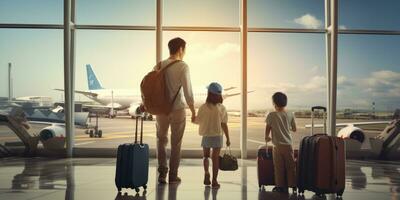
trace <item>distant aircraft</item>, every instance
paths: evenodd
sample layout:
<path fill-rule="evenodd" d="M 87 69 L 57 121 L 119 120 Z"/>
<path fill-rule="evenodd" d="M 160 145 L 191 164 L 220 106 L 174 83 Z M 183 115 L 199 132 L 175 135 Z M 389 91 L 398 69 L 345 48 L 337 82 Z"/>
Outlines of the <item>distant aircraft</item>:
<path fill-rule="evenodd" d="M 116 110 L 128 110 L 129 115 L 133 117 L 137 115 L 136 111 L 142 102 L 141 98 L 140 91 L 137 91 L 125 89 L 107 89 L 103 87 L 94 72 L 91 65 L 87 63 L 86 67 L 88 86 L 89 90 L 85 91 L 75 90 L 76 93 L 84 95 L 90 99 L 102 105 L 85 105 L 86 107 L 101 108 L 106 108 L 110 110 L 111 117 L 116 117 Z M 203 88 L 199 88 L 194 91 L 195 107 L 199 107 L 200 105 L 204 103 L 207 95 L 207 91 L 205 87 Z M 223 94 L 224 99 L 234 96 L 240 95 L 240 91 L 239 93 Z M 229 87 L 223 90 L 226 92 L 234 89 L 237 87 Z M 62 89 L 54 89 L 60 91 L 65 91 Z M 147 115 L 151 119 L 152 119 L 152 115 Z"/>

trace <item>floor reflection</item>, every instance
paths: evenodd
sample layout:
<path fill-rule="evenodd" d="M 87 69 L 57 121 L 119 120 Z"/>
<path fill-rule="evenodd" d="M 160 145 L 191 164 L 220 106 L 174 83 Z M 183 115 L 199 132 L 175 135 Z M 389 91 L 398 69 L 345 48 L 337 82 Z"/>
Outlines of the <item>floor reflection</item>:
<path fill-rule="evenodd" d="M 9 188 L 0 188 L 4 192 L 0 194 L 0 199 L 6 199 L 1 195 L 16 193 L 23 191 L 34 193 L 41 190 L 58 192 L 62 192 L 67 200 L 73 200 L 78 199 L 75 195 L 88 197 L 98 195 L 97 192 L 102 190 L 106 193 L 111 192 L 112 198 L 116 200 L 139 200 L 148 199 L 165 200 L 188 199 L 201 199 L 208 200 L 227 199 L 227 197 L 232 197 L 232 199 L 256 199 L 260 200 L 273 199 L 288 199 L 292 200 L 299 199 L 321 199 L 312 196 L 312 193 L 306 194 L 306 197 L 300 197 L 294 194 L 280 194 L 262 190 L 257 192 L 256 166 L 244 164 L 237 172 L 238 177 L 233 179 L 233 182 L 222 184 L 219 190 L 203 186 L 195 180 L 189 178 L 193 174 L 183 173 L 182 177 L 185 181 L 180 184 L 171 184 L 157 185 L 155 179 L 149 180 L 149 185 L 153 185 L 153 187 L 149 187 L 147 193 L 142 190 L 139 194 L 135 194 L 133 190 L 125 190 L 130 193 L 118 193 L 114 196 L 116 189 L 113 182 L 113 176 L 114 167 L 112 162 L 101 166 L 106 169 L 107 177 L 94 177 L 90 175 L 82 177 L 88 169 L 84 166 L 90 166 L 97 170 L 97 163 L 90 163 L 84 159 L 78 160 L 63 159 L 54 160 L 34 158 L 32 159 L 24 159 L 7 165 L 7 161 L 1 160 L 4 165 L 0 165 L 0 181 L 4 185 L 9 185 Z M 368 194 L 378 195 L 382 199 L 400 199 L 400 166 L 398 162 L 369 161 L 348 161 L 346 168 L 346 189 L 343 199 L 368 199 Z M 8 175 L 10 182 L 5 184 L 1 180 Z M 23 169 L 14 175 L 10 174 L 14 172 L 23 165 Z M 335 195 L 327 195 L 325 199 L 335 199 Z M 192 169 L 195 170 L 202 170 L 201 166 Z M 92 183 L 96 183 L 100 181 L 97 186 L 91 186 Z M 236 196 L 231 196 L 231 191 Z M 153 176 L 156 170 L 152 170 Z"/>

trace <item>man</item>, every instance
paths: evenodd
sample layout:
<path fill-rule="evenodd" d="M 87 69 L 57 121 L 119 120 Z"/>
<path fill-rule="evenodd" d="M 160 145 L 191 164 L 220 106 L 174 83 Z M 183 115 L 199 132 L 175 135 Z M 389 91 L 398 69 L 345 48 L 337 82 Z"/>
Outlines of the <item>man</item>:
<path fill-rule="evenodd" d="M 178 176 L 178 171 L 180 160 L 180 155 L 182 139 L 186 123 L 185 103 L 183 101 L 182 92 L 187 104 L 192 114 L 191 120 L 194 121 L 195 117 L 194 101 L 193 96 L 188 65 L 184 62 L 182 60 L 185 54 L 185 50 L 186 42 L 182 39 L 178 37 L 169 41 L 168 45 L 170 54 L 169 58 L 161 62 L 161 68 L 165 67 L 170 63 L 178 60 L 180 61 L 175 63 L 165 70 L 166 76 L 166 84 L 172 101 L 176 94 L 177 94 L 176 98 L 173 104 L 172 111 L 168 115 L 162 114 L 156 116 L 157 140 L 158 173 L 159 172 L 158 182 L 162 184 L 166 183 L 166 177 L 168 173 L 168 170 L 166 154 L 166 146 L 168 142 L 168 130 L 171 125 L 171 155 L 169 165 L 169 183 L 178 183 L 182 180 Z"/>

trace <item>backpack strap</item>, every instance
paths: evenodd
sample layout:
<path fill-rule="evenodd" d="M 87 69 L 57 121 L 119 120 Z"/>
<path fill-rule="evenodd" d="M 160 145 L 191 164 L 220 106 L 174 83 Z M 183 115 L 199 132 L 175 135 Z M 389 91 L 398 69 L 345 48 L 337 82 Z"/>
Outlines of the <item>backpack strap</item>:
<path fill-rule="evenodd" d="M 181 60 L 177 60 L 173 61 L 166 66 L 167 67 L 161 68 L 161 62 L 157 65 L 159 65 L 158 70 L 160 70 L 160 72 L 164 72 L 165 70 L 171 66 L 176 63 L 181 62 Z M 173 103 L 175 102 L 178 95 L 182 87 L 182 84 L 179 88 L 172 101 L 171 104 L 175 104 Z"/>
<path fill-rule="evenodd" d="M 157 66 L 158 70 L 163 71 L 170 67 L 171 66 L 176 63 L 181 62 L 181 60 L 175 60 L 173 61 L 166 66 L 167 67 L 161 68 L 162 66 L 160 61 L 158 64 L 158 68 Z"/>

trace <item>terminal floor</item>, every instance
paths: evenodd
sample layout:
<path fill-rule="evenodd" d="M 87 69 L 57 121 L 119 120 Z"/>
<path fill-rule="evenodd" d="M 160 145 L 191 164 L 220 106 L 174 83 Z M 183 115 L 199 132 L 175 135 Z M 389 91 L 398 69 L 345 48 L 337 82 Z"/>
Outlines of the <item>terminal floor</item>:
<path fill-rule="evenodd" d="M 83 199 L 93 199 L 97 200 L 108 199 L 142 199 L 173 200 L 177 199 L 188 200 L 206 200 L 223 199 L 232 200 L 247 199 L 251 200 L 262 199 L 304 199 L 294 195 L 282 195 L 270 192 L 273 187 L 267 186 L 264 191 L 259 191 L 257 180 L 256 160 L 240 160 L 240 168 L 233 172 L 220 172 L 219 180 L 221 184 L 221 188 L 217 190 L 202 186 L 203 171 L 201 159 L 186 159 L 182 160 L 179 174 L 182 179 L 182 183 L 178 185 L 156 185 L 156 160 L 152 159 L 150 163 L 148 189 L 144 195 L 142 189 L 139 196 L 132 190 L 123 190 L 123 196 L 119 196 L 114 184 L 115 168 L 115 159 L 109 158 L 50 159 L 44 158 L 5 158 L 0 160 L 0 199 L 5 200 L 18 199 L 49 199 L 53 200 L 62 199 L 74 200 Z M 349 160 L 346 165 L 346 189 L 342 199 L 362 200 L 373 199 L 381 200 L 388 199 L 400 199 L 400 162 L 366 161 L 357 161 Z M 315 199 L 312 192 L 305 192 L 305 199 Z M 335 199 L 335 197 L 327 194 L 326 199 Z"/>

